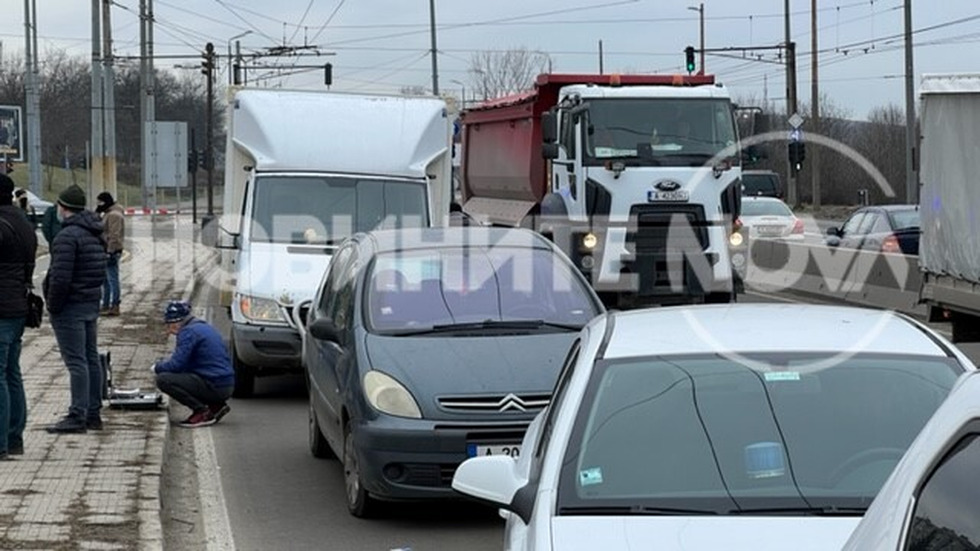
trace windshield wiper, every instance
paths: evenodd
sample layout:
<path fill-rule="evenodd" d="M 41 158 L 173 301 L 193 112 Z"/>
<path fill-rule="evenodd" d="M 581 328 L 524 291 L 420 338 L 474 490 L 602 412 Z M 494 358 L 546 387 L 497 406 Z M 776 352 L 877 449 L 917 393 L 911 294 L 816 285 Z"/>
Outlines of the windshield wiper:
<path fill-rule="evenodd" d="M 720 513 L 715 510 L 710 510 L 645 506 L 585 506 L 577 507 L 567 506 L 559 509 L 559 515 L 601 515 L 620 516 L 631 515 L 674 516 L 697 515 L 717 515 Z"/>
<path fill-rule="evenodd" d="M 478 322 L 471 322 L 435 325 L 429 328 L 415 330 L 411 329 L 402 331 L 393 331 L 386 334 L 401 336 L 409 336 L 444 333 L 460 331 L 460 332 L 498 329 L 511 330 L 534 330 L 544 328 L 552 328 L 567 331 L 581 331 L 581 325 L 559 323 L 542 320 L 488 320 Z"/>
<path fill-rule="evenodd" d="M 823 516 L 863 516 L 868 507 L 840 507 L 828 506 L 826 507 L 785 507 L 736 509 L 728 512 L 731 515 L 761 515 L 774 514 L 778 515 Z"/>

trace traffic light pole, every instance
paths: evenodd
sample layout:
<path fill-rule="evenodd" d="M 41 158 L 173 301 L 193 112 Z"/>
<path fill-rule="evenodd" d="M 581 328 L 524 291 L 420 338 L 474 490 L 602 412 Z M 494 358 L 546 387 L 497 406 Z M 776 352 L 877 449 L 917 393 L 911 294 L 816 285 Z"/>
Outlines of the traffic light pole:
<path fill-rule="evenodd" d="M 190 142 L 188 154 L 188 166 L 191 178 L 192 198 L 192 224 L 197 225 L 197 171 L 196 146 L 196 136 L 194 128 L 190 128 Z"/>

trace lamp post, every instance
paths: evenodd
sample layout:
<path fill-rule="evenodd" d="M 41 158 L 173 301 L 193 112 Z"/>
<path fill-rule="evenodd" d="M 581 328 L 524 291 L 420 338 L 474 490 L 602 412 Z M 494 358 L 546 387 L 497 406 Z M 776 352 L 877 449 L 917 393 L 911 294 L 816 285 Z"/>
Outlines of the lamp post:
<path fill-rule="evenodd" d="M 688 10 L 696 11 L 699 13 L 700 33 L 700 65 L 698 74 L 705 74 L 705 37 L 704 14 L 704 4 L 700 3 L 698 7 L 688 6 Z"/>
<path fill-rule="evenodd" d="M 465 97 L 465 84 L 459 80 L 453 79 L 449 82 L 460 85 L 461 89 L 461 95 L 460 110 L 465 109 L 466 95 Z"/>
<path fill-rule="evenodd" d="M 228 68 L 229 68 L 228 75 L 228 85 L 234 85 L 234 79 L 232 59 L 232 52 L 231 45 L 233 41 L 242 37 L 252 34 L 253 31 L 247 30 L 239 34 L 233 36 L 227 40 Z"/>

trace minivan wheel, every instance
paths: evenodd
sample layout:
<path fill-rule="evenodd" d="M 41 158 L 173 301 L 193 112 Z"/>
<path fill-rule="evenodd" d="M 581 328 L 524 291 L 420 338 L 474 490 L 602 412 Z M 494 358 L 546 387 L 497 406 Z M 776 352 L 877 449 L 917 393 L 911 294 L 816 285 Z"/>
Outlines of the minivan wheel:
<path fill-rule="evenodd" d="M 361 518 L 370 518 L 374 513 L 377 507 L 375 500 L 369 496 L 361 483 L 360 467 L 358 462 L 350 423 L 346 423 L 344 429 L 344 453 L 343 460 L 344 474 L 347 503 L 349 511 L 353 516 Z"/>
<path fill-rule="evenodd" d="M 309 413 L 309 445 L 311 453 L 314 457 L 322 459 L 335 457 L 323 435 L 322 430 L 320 429 L 311 397 L 308 401 L 309 405 L 308 409 Z"/>

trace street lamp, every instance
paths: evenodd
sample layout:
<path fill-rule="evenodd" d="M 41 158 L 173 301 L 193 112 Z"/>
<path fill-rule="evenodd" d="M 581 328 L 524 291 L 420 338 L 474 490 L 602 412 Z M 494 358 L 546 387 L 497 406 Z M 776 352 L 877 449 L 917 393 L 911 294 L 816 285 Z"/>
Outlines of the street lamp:
<path fill-rule="evenodd" d="M 232 61 L 232 54 L 231 43 L 235 40 L 253 33 L 253 30 L 247 30 L 243 32 L 232 37 L 227 40 L 228 66 L 229 69 L 228 74 L 228 81 L 229 85 L 234 85 L 234 74 Z"/>
<path fill-rule="evenodd" d="M 704 4 L 700 3 L 698 7 L 688 6 L 688 10 L 696 11 L 699 13 L 700 31 L 700 63 L 699 74 L 705 74 L 705 38 L 704 15 Z"/>
<path fill-rule="evenodd" d="M 465 84 L 459 80 L 453 79 L 449 82 L 460 85 L 461 89 L 461 110 L 465 110 L 465 104 L 466 100 L 465 93 Z"/>

